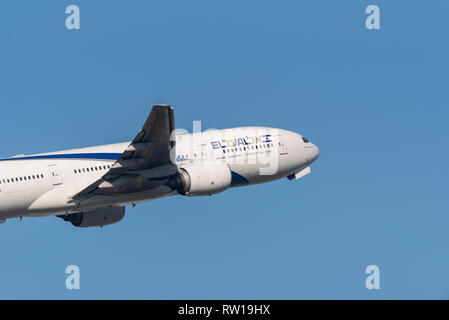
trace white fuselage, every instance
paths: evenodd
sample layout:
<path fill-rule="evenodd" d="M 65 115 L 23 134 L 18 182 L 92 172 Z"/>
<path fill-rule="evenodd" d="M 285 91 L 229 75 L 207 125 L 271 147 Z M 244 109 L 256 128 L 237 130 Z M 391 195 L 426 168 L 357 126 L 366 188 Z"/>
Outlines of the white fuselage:
<path fill-rule="evenodd" d="M 106 174 L 130 144 L 130 142 L 122 143 L 12 158 L 0 160 L 0 221 L 9 218 L 26 216 L 35 217 L 77 212 L 85 210 L 117 205 L 127 205 L 179 194 L 164 184 L 145 192 L 95 196 L 83 202 L 74 202 L 68 201 L 72 196 L 90 185 Z M 259 127 L 243 127 L 233 129 L 217 130 L 191 134 L 175 134 L 176 150 L 172 151 L 173 159 L 180 168 L 190 163 L 199 163 L 213 161 L 227 162 L 232 173 L 232 187 L 268 182 L 295 174 L 308 167 L 319 155 L 318 148 L 294 132 L 278 129 Z"/>

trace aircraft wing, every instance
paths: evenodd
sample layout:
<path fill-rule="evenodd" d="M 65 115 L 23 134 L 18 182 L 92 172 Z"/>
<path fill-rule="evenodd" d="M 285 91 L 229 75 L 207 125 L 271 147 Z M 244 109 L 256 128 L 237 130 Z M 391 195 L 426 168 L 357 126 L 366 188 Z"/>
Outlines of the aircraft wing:
<path fill-rule="evenodd" d="M 126 193 L 132 193 L 149 190 L 165 183 L 169 177 L 177 172 L 177 166 L 171 162 L 170 153 L 175 146 L 175 141 L 171 141 L 171 135 L 175 128 L 173 108 L 167 105 L 154 105 L 150 114 L 143 127 L 126 150 L 107 173 L 101 178 L 80 192 L 70 198 L 73 201 L 80 201 L 95 195 L 114 195 Z"/>

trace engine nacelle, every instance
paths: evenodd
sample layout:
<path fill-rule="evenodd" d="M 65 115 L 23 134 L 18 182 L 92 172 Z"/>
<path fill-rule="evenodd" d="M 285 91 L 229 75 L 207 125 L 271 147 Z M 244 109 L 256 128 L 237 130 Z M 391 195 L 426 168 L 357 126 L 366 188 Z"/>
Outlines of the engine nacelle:
<path fill-rule="evenodd" d="M 180 194 L 188 196 L 203 196 L 215 194 L 222 192 L 229 188 L 231 185 L 232 175 L 229 166 L 225 163 L 200 163 L 196 164 L 187 165 L 179 169 L 179 173 L 176 178 L 176 189 Z"/>
<path fill-rule="evenodd" d="M 65 220 L 71 222 L 74 226 L 79 227 L 101 227 L 112 224 L 116 223 L 122 220 L 125 214 L 125 207 L 109 207 L 107 208 L 100 208 L 92 211 L 76 213 L 68 215 L 62 216 L 58 216 Z"/>

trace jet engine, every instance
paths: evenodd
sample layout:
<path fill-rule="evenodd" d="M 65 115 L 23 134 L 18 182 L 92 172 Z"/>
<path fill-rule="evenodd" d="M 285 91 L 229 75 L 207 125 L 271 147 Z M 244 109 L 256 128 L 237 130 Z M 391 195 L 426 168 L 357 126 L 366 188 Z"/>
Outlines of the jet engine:
<path fill-rule="evenodd" d="M 192 164 L 184 166 L 180 168 L 178 174 L 173 177 L 169 180 L 168 185 L 182 195 L 189 196 L 205 196 L 219 193 L 224 191 L 231 186 L 232 175 L 229 166 L 225 163 L 199 163 L 197 164 Z"/>
<path fill-rule="evenodd" d="M 96 209 L 92 211 L 82 212 L 60 216 L 58 216 L 66 221 L 70 222 L 76 227 L 101 227 L 112 224 L 116 223 L 122 220 L 125 214 L 125 207 L 109 207 L 103 208 Z"/>

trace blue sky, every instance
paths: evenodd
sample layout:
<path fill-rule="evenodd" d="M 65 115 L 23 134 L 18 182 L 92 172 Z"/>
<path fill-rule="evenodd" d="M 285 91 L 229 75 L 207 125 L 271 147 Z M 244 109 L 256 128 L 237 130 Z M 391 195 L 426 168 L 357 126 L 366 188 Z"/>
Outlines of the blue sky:
<path fill-rule="evenodd" d="M 153 104 L 168 103 L 175 107 L 176 127 L 192 130 L 192 120 L 201 120 L 205 129 L 257 125 L 278 127 L 300 132 L 320 147 L 321 156 L 312 167 L 312 174 L 297 182 L 282 180 L 273 183 L 230 190 L 214 197 L 196 198 L 177 197 L 150 202 L 128 210 L 123 222 L 103 229 L 77 229 L 57 218 L 11 220 L 0 226 L 0 298 L 113 299 L 310 299 L 449 298 L 449 235 L 448 164 L 449 68 L 449 1 L 381 1 L 93 1 L 76 0 L 70 1 L 1 1 L 0 6 L 0 93 L 1 123 L 0 158 L 131 140 L 144 122 Z M 65 288 L 65 268 L 72 263 L 81 268 L 81 291 L 70 291 Z M 65 28 L 65 8 L 74 3 L 81 9 L 81 30 L 69 31 Z M 381 290 L 375 291 L 365 289 L 365 268 L 372 263 L 380 267 Z M 381 30 L 365 29 L 365 8 L 372 3 L 379 6 L 381 13 Z"/>

